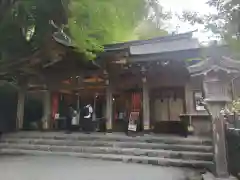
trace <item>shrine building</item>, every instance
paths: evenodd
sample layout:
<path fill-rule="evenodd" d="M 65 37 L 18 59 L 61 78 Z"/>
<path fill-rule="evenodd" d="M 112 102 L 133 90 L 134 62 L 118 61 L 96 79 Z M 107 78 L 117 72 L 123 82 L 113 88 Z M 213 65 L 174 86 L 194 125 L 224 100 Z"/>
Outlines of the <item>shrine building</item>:
<path fill-rule="evenodd" d="M 25 97 L 29 94 L 41 100 L 43 105 L 43 110 L 42 125 L 44 129 L 54 130 L 55 115 L 58 113 L 60 118 L 63 110 L 63 106 L 70 103 L 78 110 L 87 103 L 91 103 L 94 109 L 93 120 L 101 121 L 99 126 L 99 130 L 105 132 L 125 132 L 125 123 L 130 117 L 131 112 L 138 112 L 137 117 L 137 132 L 146 132 L 179 134 L 191 127 L 192 134 L 198 136 L 210 136 L 212 133 L 212 122 L 209 113 L 200 102 L 203 96 L 206 100 L 221 102 L 229 102 L 238 94 L 237 81 L 235 84 L 232 80 L 237 78 L 240 68 L 240 63 L 236 61 L 226 46 L 201 47 L 197 39 L 192 37 L 192 32 L 187 33 L 172 35 L 146 40 L 141 40 L 105 45 L 104 51 L 98 54 L 95 60 L 87 60 L 79 53 L 67 42 L 56 37 L 52 42 L 52 59 L 44 59 L 40 52 L 34 53 L 31 59 L 25 59 L 12 63 L 3 64 L 0 68 L 0 75 L 5 78 L 15 76 L 19 87 L 16 125 L 16 129 L 21 130 L 25 121 L 24 114 L 24 107 Z M 205 86 L 210 84 L 211 88 L 206 90 Z M 215 78 L 216 74 L 220 79 Z"/>

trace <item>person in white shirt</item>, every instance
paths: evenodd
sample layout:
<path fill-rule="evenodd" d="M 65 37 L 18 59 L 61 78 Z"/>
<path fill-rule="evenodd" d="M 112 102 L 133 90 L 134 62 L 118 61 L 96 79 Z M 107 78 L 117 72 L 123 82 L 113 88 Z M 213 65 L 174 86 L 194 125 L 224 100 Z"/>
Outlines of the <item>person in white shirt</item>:
<path fill-rule="evenodd" d="M 91 118 L 92 117 L 93 109 L 91 105 L 89 104 L 84 107 L 87 109 L 88 109 L 88 114 L 85 115 L 84 118 Z"/>
<path fill-rule="evenodd" d="M 91 105 L 92 104 L 87 104 L 87 105 L 83 107 L 83 112 L 82 110 L 83 116 L 83 125 L 82 130 L 87 133 L 89 133 L 93 130 L 92 119 L 93 109 Z"/>

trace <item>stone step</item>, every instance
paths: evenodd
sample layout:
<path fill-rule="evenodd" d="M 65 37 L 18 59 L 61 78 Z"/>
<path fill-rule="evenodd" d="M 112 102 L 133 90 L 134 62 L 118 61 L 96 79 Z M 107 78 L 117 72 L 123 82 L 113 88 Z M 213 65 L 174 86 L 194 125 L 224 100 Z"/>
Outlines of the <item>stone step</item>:
<path fill-rule="evenodd" d="M 83 158 L 100 159 L 104 160 L 119 161 L 133 163 L 138 163 L 155 165 L 168 166 L 186 167 L 197 168 L 204 168 L 211 169 L 213 165 L 213 163 L 209 161 L 191 160 L 172 159 L 166 158 L 155 157 L 139 156 L 122 155 L 106 154 L 96 154 L 86 153 L 66 152 L 59 152 L 47 151 L 31 150 L 15 149 L 7 148 L 4 148 L 0 149 L 0 154 L 5 155 L 54 155 L 69 156 Z"/>
<path fill-rule="evenodd" d="M 196 152 L 182 151 L 157 150 L 142 149 L 132 148 L 124 148 L 102 147 L 89 147 L 67 146 L 62 146 L 46 145 L 24 144 L 1 143 L 0 148 L 5 149 L 12 149 L 33 150 L 47 151 L 58 152 L 68 152 L 83 153 L 104 154 L 129 155 L 134 156 L 138 156 L 157 157 L 168 158 L 189 160 L 199 160 L 212 161 L 213 159 L 213 154 L 211 153 Z"/>
<path fill-rule="evenodd" d="M 23 139 L 27 138 L 44 139 L 68 140 L 78 140 L 83 141 L 87 140 L 92 141 L 102 140 L 107 141 L 131 142 L 139 142 L 154 143 L 175 144 L 182 144 L 203 145 L 212 145 L 212 141 L 210 138 L 202 137 L 193 137 L 191 136 L 187 138 L 180 137 L 176 136 L 166 135 L 147 135 L 134 137 L 128 136 L 121 134 L 107 134 L 99 133 L 85 134 L 81 133 L 65 134 L 61 132 L 57 133 L 58 132 L 48 132 L 44 133 L 38 132 L 20 132 L 18 133 L 14 133 L 5 135 L 2 137 L 13 138 L 19 138 Z"/>
<path fill-rule="evenodd" d="M 123 142 L 95 140 L 90 141 L 88 140 L 84 141 L 78 140 L 68 140 L 44 139 L 40 139 L 26 138 L 22 139 L 18 138 L 4 138 L 0 141 L 3 143 L 8 143 L 25 144 L 46 145 L 67 146 L 79 146 L 83 147 L 87 146 L 92 147 L 104 147 L 125 148 L 131 148 L 148 149 L 152 149 L 156 150 L 161 149 L 165 150 L 182 151 L 187 151 L 206 152 L 212 152 L 212 146 L 208 145 L 196 145 L 176 144 L 172 144 L 156 143 L 136 142 Z"/>

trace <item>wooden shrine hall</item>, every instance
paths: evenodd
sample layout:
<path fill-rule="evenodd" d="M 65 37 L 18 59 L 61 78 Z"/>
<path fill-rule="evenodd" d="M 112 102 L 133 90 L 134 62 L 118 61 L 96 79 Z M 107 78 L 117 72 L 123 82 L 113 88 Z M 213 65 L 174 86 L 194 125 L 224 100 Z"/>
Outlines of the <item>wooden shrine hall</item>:
<path fill-rule="evenodd" d="M 3 64 L 0 68 L 0 75 L 4 78 L 15 78 L 19 88 L 18 95 L 17 115 L 16 122 L 16 129 L 23 129 L 24 115 L 24 104 L 26 95 L 29 94 L 42 101 L 43 107 L 43 115 L 41 120 L 42 128 L 50 130 L 54 128 L 55 115 L 58 114 L 61 118 L 61 112 L 64 105 L 72 103 L 77 111 L 87 103 L 91 103 L 94 109 L 93 118 L 94 121 L 101 120 L 102 124 L 100 126 L 101 131 L 113 131 L 124 132 L 126 129 L 126 122 L 136 126 L 136 131 L 144 132 L 149 131 L 157 133 L 169 133 L 180 134 L 184 131 L 188 131 L 189 127 L 194 135 L 201 136 L 208 136 L 212 134 L 212 124 L 211 119 L 206 109 L 199 102 L 202 97 L 206 97 L 207 93 L 204 89 L 203 83 L 207 76 L 216 73 L 221 76 L 221 80 L 232 78 L 239 71 L 240 67 L 239 63 L 233 60 L 226 46 L 210 48 L 201 48 L 197 40 L 192 37 L 192 32 L 187 33 L 167 36 L 148 40 L 136 41 L 106 45 L 104 47 L 104 52 L 97 54 L 97 58 L 91 61 L 86 59 L 83 55 L 77 53 L 69 43 L 64 42 L 55 36 L 51 43 L 51 52 L 49 52 L 51 58 L 44 59 L 42 54 L 38 51 L 33 54 L 31 58 L 21 60 L 14 63 L 9 63 Z M 226 102 L 234 97 L 230 92 L 233 87 L 228 84 L 228 90 L 218 93 L 226 93 Z M 216 91 L 220 88 L 217 80 L 214 86 Z"/>

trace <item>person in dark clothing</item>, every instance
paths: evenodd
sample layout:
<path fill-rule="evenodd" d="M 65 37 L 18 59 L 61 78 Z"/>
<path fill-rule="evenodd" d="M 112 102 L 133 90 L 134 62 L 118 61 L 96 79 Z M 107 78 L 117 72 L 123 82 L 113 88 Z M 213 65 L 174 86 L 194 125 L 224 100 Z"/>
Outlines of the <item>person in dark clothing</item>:
<path fill-rule="evenodd" d="M 84 105 L 82 112 L 83 117 L 82 124 L 82 130 L 87 133 L 89 133 L 93 130 L 92 123 L 92 117 L 93 109 L 91 105 L 89 104 L 85 106 Z"/>

